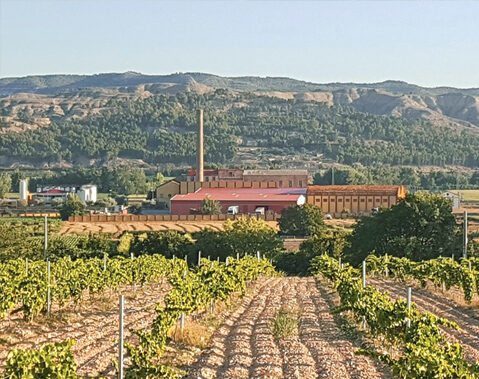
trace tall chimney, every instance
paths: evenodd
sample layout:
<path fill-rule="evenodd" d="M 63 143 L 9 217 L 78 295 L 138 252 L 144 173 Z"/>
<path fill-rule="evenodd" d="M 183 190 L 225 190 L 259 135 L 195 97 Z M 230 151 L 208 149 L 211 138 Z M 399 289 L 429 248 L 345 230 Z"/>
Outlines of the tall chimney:
<path fill-rule="evenodd" d="M 203 121 L 203 109 L 200 109 L 199 112 L 198 136 L 197 147 L 197 162 L 196 177 L 196 181 L 203 182 L 204 180 L 204 148 L 203 143 L 204 138 Z"/>

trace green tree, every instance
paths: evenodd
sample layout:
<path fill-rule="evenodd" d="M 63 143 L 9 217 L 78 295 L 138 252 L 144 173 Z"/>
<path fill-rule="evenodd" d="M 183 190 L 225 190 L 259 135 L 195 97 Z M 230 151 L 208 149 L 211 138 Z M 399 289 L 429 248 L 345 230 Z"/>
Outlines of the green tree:
<path fill-rule="evenodd" d="M 61 206 L 59 211 L 61 216 L 62 220 L 68 220 L 69 217 L 75 215 L 83 215 L 85 210 L 85 206 L 76 194 L 69 194 L 66 200 Z"/>
<path fill-rule="evenodd" d="M 5 198 L 6 194 L 11 191 L 12 180 L 10 175 L 6 173 L 2 173 L 0 176 L 0 198 Z"/>
<path fill-rule="evenodd" d="M 230 246 L 233 253 L 241 253 L 255 254 L 257 253 L 269 255 L 282 246 L 282 242 L 279 238 L 275 229 L 270 226 L 263 220 L 254 218 L 241 217 L 233 221 L 227 220 L 224 224 L 225 236 Z"/>
<path fill-rule="evenodd" d="M 451 201 L 443 196 L 424 192 L 418 192 L 414 194 L 409 194 L 396 205 L 388 209 L 384 209 L 370 217 L 363 217 L 359 222 L 349 240 L 351 245 L 345 251 L 346 258 L 353 264 L 358 264 L 369 254 L 383 255 L 387 254 L 400 257 L 406 257 L 416 261 L 454 254 L 458 254 L 461 247 L 459 228 L 451 211 Z"/>
<path fill-rule="evenodd" d="M 293 205 L 283 210 L 281 214 L 281 218 L 279 220 L 280 233 L 284 235 L 308 236 L 320 233 L 325 227 L 324 217 L 321 209 L 315 205 L 309 204 L 305 204 L 303 205 Z"/>
<path fill-rule="evenodd" d="M 221 205 L 219 201 L 206 197 L 202 202 L 200 210 L 200 214 L 207 215 L 218 215 L 222 213 Z"/>
<path fill-rule="evenodd" d="M 194 234 L 195 244 L 194 256 L 191 256 L 192 262 L 196 262 L 198 251 L 201 251 L 203 256 L 210 256 L 213 260 L 219 257 L 221 261 L 225 261 L 227 256 L 232 256 L 234 252 L 233 247 L 230 243 L 228 233 L 222 231 L 218 231 L 206 228 Z"/>
<path fill-rule="evenodd" d="M 135 254 L 136 256 L 146 254 L 152 255 L 153 254 L 161 254 L 168 258 L 172 258 L 173 254 L 177 257 L 183 257 L 189 253 L 193 245 L 193 241 L 191 235 L 187 233 L 183 234 L 177 231 L 171 230 L 150 232 L 138 234 L 135 234 L 133 239 L 130 242 L 130 246 L 129 251 Z"/>
<path fill-rule="evenodd" d="M 339 230 L 327 230 L 322 233 L 314 235 L 301 243 L 300 247 L 300 251 L 312 258 L 319 255 L 326 254 L 337 258 L 341 256 L 345 248 L 348 244 L 347 237 L 349 233 L 347 231 Z"/>

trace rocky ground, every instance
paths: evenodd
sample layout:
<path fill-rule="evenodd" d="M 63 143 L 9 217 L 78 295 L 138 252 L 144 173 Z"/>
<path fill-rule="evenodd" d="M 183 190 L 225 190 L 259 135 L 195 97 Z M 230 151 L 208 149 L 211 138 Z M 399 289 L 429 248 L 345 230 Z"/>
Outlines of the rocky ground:
<path fill-rule="evenodd" d="M 119 309 L 119 294 L 125 294 L 125 334 L 127 342 L 131 336 L 130 329 L 139 329 L 149 327 L 155 316 L 154 305 L 162 299 L 169 289 L 165 278 L 164 282 L 135 287 L 131 286 L 96 296 L 92 299 L 85 299 L 77 307 L 73 304 L 59 310 L 53 305 L 51 317 L 39 316 L 32 322 L 24 321 L 21 313 L 13 313 L 0 322 L 0 375 L 6 363 L 6 358 L 9 351 L 16 348 L 21 349 L 37 348 L 47 343 L 60 342 L 68 338 L 76 341 L 73 351 L 75 360 L 79 367 L 78 374 L 82 376 L 95 377 L 99 376 L 114 377 L 115 369 L 113 362 L 117 360 L 118 351 Z"/>
<path fill-rule="evenodd" d="M 331 312 L 334 305 L 333 296 L 328 289 L 317 286 L 314 278 L 287 277 L 269 279 L 256 289 L 256 295 L 246 298 L 214 335 L 212 339 L 211 347 L 202 354 L 190 370 L 190 377 L 195 378 L 366 378 L 377 378 L 390 377 L 389 371 L 378 363 L 366 357 L 353 354 L 358 348 L 360 341 L 352 340 L 337 324 Z M 276 314 L 281 308 L 294 309 L 298 316 L 298 325 L 297 332 L 285 338 L 275 338 L 271 326 Z"/>

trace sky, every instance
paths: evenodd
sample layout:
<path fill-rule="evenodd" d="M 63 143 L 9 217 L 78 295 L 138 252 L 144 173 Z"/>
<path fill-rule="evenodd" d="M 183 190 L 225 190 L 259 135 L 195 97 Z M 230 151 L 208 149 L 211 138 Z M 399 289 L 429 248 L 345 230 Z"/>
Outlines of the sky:
<path fill-rule="evenodd" d="M 376 82 L 386 80 L 401 80 L 425 86 L 479 87 L 479 1 L 271 1 L 230 1 L 78 0 L 0 0 L 0 77 L 7 77 L 57 73 L 80 74 L 134 71 L 149 74 L 167 74 L 177 72 L 205 72 L 225 76 L 285 76 L 319 83 L 336 82 Z"/>

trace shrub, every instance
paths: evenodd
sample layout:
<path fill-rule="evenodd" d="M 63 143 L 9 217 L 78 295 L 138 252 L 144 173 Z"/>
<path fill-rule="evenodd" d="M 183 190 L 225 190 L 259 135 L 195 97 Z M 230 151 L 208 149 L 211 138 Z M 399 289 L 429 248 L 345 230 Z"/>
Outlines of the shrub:
<path fill-rule="evenodd" d="M 309 256 L 312 257 L 324 254 L 338 258 L 342 255 L 344 249 L 348 244 L 347 236 L 351 233 L 341 230 L 328 230 L 323 233 L 316 235 L 314 235 L 301 243 L 300 250 Z"/>
<path fill-rule="evenodd" d="M 434 258 L 443 255 L 459 254 L 461 246 L 461 233 L 453 215 L 451 211 L 451 201 L 443 196 L 424 192 L 418 192 L 414 194 L 409 194 L 396 205 L 388 209 L 383 209 L 373 216 L 362 218 L 350 238 L 351 246 L 345 250 L 345 254 L 349 261 L 354 265 L 358 264 L 370 254 L 382 255 L 387 254 L 400 257 L 406 257 L 413 260 L 422 260 Z"/>
<path fill-rule="evenodd" d="M 74 340 L 67 340 L 63 342 L 52 344 L 47 344 L 36 350 L 22 350 L 16 349 L 10 352 L 7 358 L 7 364 L 5 372 L 5 377 L 10 378 L 59 378 L 70 379 L 79 378 L 76 374 L 77 366 L 74 361 L 73 355 L 71 349 L 74 344 Z"/>
<path fill-rule="evenodd" d="M 218 215 L 222 213 L 221 203 L 217 200 L 211 199 L 207 197 L 202 201 L 201 209 L 200 207 L 199 213 L 205 215 Z"/>

